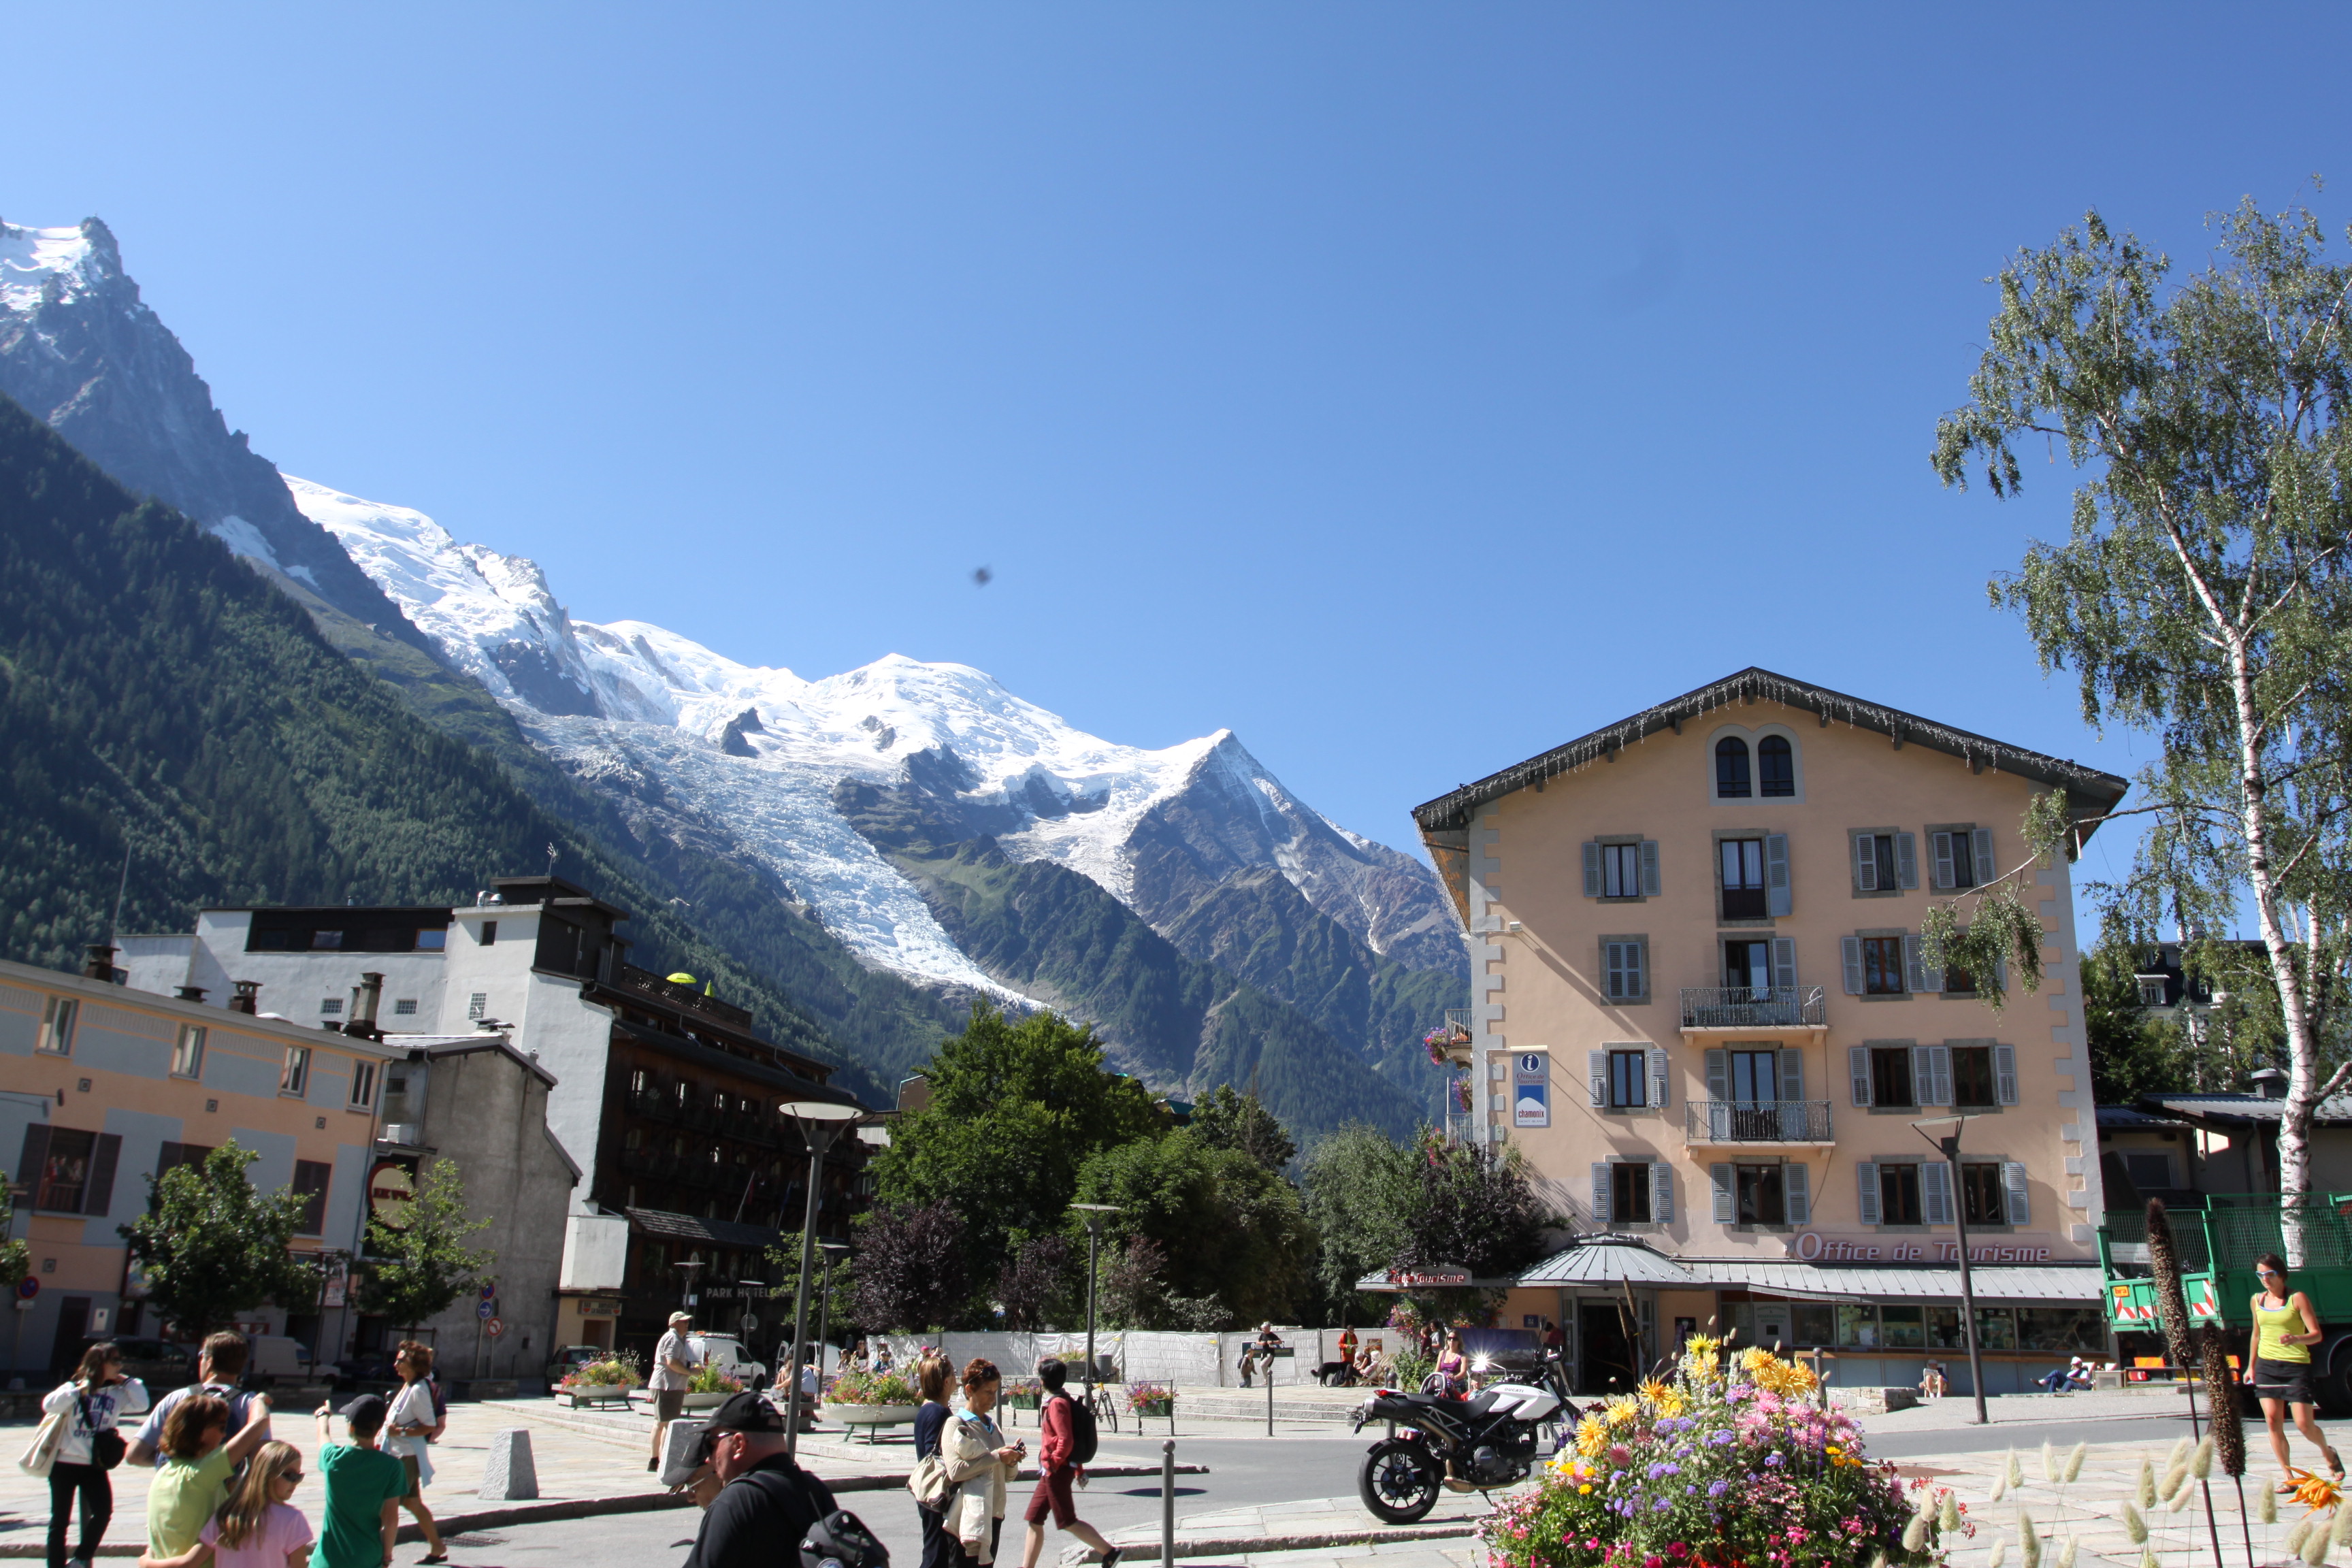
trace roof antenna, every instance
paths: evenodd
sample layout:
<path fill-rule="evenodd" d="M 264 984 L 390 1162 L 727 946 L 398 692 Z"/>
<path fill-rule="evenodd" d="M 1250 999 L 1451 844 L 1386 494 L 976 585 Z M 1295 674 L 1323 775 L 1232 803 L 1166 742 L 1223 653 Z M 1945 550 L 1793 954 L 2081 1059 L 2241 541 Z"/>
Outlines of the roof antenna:
<path fill-rule="evenodd" d="M 116 942 L 120 935 L 121 916 L 127 891 L 127 880 L 131 855 L 131 844 L 126 834 L 126 847 L 118 890 L 118 895 L 110 926 L 110 942 Z"/>
<path fill-rule="evenodd" d="M 557 846 L 551 842 L 547 845 L 548 861 L 548 875 L 551 880 L 553 877 L 558 857 Z"/>

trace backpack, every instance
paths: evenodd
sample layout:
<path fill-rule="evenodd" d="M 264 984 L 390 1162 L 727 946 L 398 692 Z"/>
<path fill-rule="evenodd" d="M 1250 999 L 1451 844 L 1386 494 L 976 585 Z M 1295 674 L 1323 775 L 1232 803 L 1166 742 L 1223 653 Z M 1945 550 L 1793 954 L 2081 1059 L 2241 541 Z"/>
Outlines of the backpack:
<path fill-rule="evenodd" d="M 1075 1399 L 1065 1391 L 1059 1395 L 1069 1406 L 1069 1415 L 1072 1425 L 1072 1448 L 1069 1462 L 1081 1467 L 1091 1462 L 1097 1452 L 1097 1433 L 1093 1412 L 1087 1405 Z"/>

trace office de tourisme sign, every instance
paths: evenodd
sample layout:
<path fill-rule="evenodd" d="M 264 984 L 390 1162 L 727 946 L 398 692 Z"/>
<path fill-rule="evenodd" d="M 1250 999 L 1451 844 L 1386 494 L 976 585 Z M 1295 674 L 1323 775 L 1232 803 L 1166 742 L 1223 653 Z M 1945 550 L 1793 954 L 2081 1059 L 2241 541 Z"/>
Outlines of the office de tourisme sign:
<path fill-rule="evenodd" d="M 1824 1237 L 1808 1230 L 1789 1238 L 1789 1254 L 1799 1261 L 1958 1263 L 1958 1244 L 1946 1241 L 1880 1243 Z M 1969 1260 L 1972 1263 L 2046 1263 L 2052 1259 L 2049 1247 L 2002 1243 L 1969 1247 Z"/>

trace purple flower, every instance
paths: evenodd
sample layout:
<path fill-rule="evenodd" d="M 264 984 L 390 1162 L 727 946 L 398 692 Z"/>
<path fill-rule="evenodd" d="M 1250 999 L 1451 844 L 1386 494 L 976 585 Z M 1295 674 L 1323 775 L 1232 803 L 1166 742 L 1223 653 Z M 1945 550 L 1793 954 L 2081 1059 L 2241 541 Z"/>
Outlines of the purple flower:
<path fill-rule="evenodd" d="M 1769 1467 L 1780 1467 L 1783 1463 L 1783 1456 L 1776 1451 L 1767 1457 L 1764 1462 Z"/>
<path fill-rule="evenodd" d="M 1671 1500 L 1664 1496 L 1655 1500 L 1654 1506 L 1654 1511 L 1667 1511 L 1671 1506 Z"/>
<path fill-rule="evenodd" d="M 1728 1480 L 1719 1479 L 1711 1483 L 1707 1489 L 1707 1495 L 1712 1498 L 1720 1497 L 1728 1489 Z"/>

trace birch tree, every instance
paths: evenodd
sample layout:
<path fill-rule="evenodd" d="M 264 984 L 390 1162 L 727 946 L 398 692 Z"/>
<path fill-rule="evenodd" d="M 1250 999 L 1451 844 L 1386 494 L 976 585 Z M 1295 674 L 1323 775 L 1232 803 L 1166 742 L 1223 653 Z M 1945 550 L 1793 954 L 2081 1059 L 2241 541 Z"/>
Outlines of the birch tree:
<path fill-rule="evenodd" d="M 2021 251 L 1999 275 L 2000 306 L 1966 405 L 1941 420 L 1932 462 L 1945 483 L 1962 487 L 1972 464 L 1999 498 L 2021 492 L 2025 457 L 2065 458 L 2078 474 L 2068 538 L 2030 545 L 2020 570 L 1991 584 L 1992 602 L 2022 616 L 2045 671 L 2073 670 L 2087 722 L 2139 730 L 2158 744 L 2120 817 L 2140 816 L 2147 826 L 2128 880 L 2105 896 L 2145 931 L 2160 918 L 2208 933 L 2233 928 L 2251 907 L 2276 988 L 2290 1073 L 2279 1147 L 2281 1186 L 2292 1198 L 2310 1192 L 2309 1134 L 2315 1106 L 2346 1079 L 2342 1068 L 2322 1082 L 2315 998 L 2335 966 L 2345 936 L 2352 594 L 2346 551 L 2352 522 L 2352 363 L 2346 322 L 2352 271 L 2330 258 L 2320 222 L 2302 207 L 2267 216 L 2251 201 L 2210 221 L 2218 241 L 2206 268 L 2176 280 L 2170 261 L 2092 215 L 2045 249 Z M 1956 958 L 1979 975 L 1992 965 L 1976 947 L 2006 935 L 2038 973 L 2005 888 L 1988 896 L 2003 916 L 1948 934 Z M 2059 797 L 2046 795 L 2027 815 L 2028 834 L 2046 854 L 2071 856 L 2095 818 L 2068 820 Z"/>

